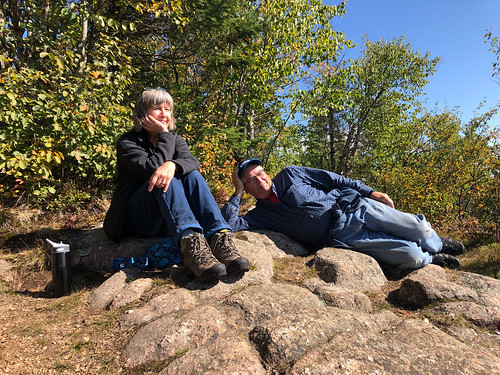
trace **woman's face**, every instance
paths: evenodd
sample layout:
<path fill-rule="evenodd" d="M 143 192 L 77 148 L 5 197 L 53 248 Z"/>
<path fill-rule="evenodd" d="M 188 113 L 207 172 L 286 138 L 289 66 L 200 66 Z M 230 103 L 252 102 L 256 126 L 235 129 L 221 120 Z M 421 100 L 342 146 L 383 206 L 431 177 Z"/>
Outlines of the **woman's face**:
<path fill-rule="evenodd" d="M 166 102 L 161 104 L 155 105 L 153 106 L 148 109 L 147 114 L 151 116 L 156 120 L 167 126 L 170 124 L 172 117 L 172 113 L 170 108 L 168 104 Z"/>

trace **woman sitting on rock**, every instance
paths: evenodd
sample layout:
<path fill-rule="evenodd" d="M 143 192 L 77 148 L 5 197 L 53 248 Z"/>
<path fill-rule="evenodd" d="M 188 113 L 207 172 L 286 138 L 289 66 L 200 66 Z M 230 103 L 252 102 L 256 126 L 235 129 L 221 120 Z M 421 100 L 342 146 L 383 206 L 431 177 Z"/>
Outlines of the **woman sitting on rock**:
<path fill-rule="evenodd" d="M 249 270 L 249 261 L 239 255 L 232 240 L 233 231 L 222 216 L 205 180 L 199 172 L 200 166 L 198 161 L 190 152 L 187 144 L 183 138 L 175 132 L 175 119 L 173 113 L 173 99 L 167 91 L 161 88 L 144 90 L 137 101 L 133 113 L 134 129 L 122 135 L 117 144 L 117 183 L 114 195 L 104 222 L 104 232 L 117 243 L 124 236 L 148 237 L 169 236 L 182 252 L 184 265 L 201 281 L 216 279 L 228 274 L 243 273 Z"/>

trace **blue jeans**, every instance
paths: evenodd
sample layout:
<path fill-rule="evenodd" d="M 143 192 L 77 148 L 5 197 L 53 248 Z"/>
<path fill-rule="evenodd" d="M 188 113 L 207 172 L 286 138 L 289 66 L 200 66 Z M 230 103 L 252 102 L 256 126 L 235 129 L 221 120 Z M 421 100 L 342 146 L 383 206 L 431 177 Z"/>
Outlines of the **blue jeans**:
<path fill-rule="evenodd" d="M 345 213 L 345 222 L 343 228 L 335 234 L 334 238 L 330 240 L 328 245 L 346 247 L 371 256 L 381 263 L 392 265 L 405 269 L 416 269 L 424 266 L 432 261 L 432 254 L 438 253 L 442 247 L 441 239 L 431 227 L 423 215 L 415 215 L 399 211 L 375 200 L 367 198 L 361 198 L 357 204 Z"/>
<path fill-rule="evenodd" d="M 205 180 L 198 171 L 193 171 L 182 177 L 173 177 L 165 194 L 161 188 L 154 187 L 152 191 L 148 192 L 149 181 L 143 184 L 132 197 L 127 207 L 124 232 L 126 235 L 143 237 L 166 236 L 171 237 L 174 243 L 178 245 L 183 235 L 193 232 L 200 232 L 209 240 L 214 233 L 224 229 L 232 230 L 223 217 L 218 206 L 213 197 Z"/>

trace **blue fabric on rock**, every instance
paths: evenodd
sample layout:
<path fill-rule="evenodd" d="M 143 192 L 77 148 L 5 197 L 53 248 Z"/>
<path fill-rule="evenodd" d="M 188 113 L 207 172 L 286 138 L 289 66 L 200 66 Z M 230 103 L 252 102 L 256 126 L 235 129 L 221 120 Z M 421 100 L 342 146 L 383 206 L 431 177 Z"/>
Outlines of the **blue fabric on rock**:
<path fill-rule="evenodd" d="M 157 242 L 149 248 L 144 257 L 126 257 L 114 259 L 110 263 L 112 270 L 117 271 L 126 268 L 135 267 L 141 269 L 162 269 L 176 265 L 182 264 L 182 254 L 179 248 L 175 245 L 170 237 L 167 237 Z"/>

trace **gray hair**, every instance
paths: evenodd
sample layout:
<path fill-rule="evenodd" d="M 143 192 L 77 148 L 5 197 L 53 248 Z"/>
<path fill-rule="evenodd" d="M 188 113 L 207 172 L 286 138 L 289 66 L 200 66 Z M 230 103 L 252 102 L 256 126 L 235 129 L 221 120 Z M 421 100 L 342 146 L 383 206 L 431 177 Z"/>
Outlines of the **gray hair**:
<path fill-rule="evenodd" d="M 174 105 L 173 100 L 171 96 L 165 89 L 159 87 L 157 88 L 148 88 L 144 89 L 142 93 L 139 97 L 135 105 L 132 117 L 134 123 L 134 127 L 137 132 L 142 131 L 142 120 L 146 115 L 148 110 L 153 106 L 165 103 L 169 106 L 172 113 L 172 119 L 168 127 L 170 132 L 176 129 L 176 120 L 173 114 L 173 109 Z"/>

